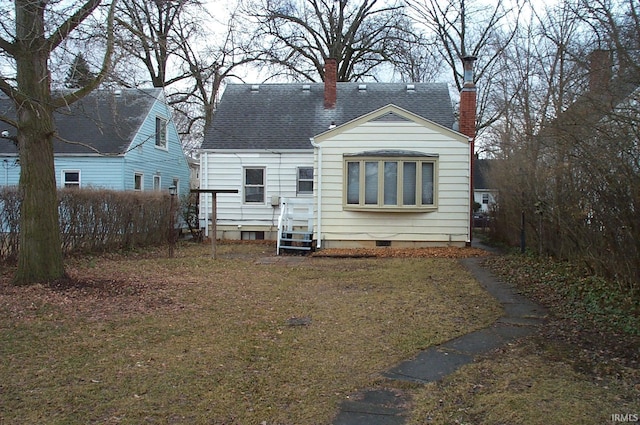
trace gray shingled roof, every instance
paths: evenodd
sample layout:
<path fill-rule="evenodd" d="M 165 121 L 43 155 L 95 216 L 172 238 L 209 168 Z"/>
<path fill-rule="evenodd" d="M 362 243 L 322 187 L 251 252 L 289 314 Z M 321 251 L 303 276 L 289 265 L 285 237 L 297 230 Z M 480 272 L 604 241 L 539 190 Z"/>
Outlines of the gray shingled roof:
<path fill-rule="evenodd" d="M 162 89 L 123 89 L 117 94 L 113 91 L 101 90 L 95 91 L 82 99 L 64 108 L 57 110 L 54 115 L 57 132 L 62 139 L 90 145 L 102 154 L 120 154 L 126 151 L 154 103 L 162 93 Z M 54 139 L 54 153 L 59 154 L 95 154 L 95 151 L 84 146 L 64 142 L 58 139 Z M 0 100 L 0 115 L 15 118 L 15 111 L 13 103 L 9 98 L 2 96 Z M 5 140 L 0 143 L 0 153 L 9 154 L 18 153 L 14 143 Z M 0 122 L 0 132 L 5 130 L 15 135 L 15 129 L 4 122 Z"/>
<path fill-rule="evenodd" d="M 337 83 L 337 101 L 334 109 L 324 109 L 324 83 L 293 84 L 265 84 L 259 85 L 231 84 L 226 87 L 211 125 L 206 131 L 202 149 L 311 149 L 310 138 L 327 130 L 332 122 L 338 126 L 389 104 L 393 104 L 448 128 L 454 128 L 454 114 L 447 84 L 429 83 L 414 83 L 415 90 L 407 90 L 407 83 L 366 83 L 366 91 L 358 88 L 364 83 Z"/>

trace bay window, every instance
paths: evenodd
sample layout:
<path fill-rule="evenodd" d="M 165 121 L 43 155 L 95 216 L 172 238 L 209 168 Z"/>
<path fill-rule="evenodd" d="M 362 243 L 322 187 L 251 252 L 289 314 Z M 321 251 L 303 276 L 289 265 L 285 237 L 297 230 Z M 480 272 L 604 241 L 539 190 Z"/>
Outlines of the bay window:
<path fill-rule="evenodd" d="M 406 211 L 413 210 L 432 210 L 436 208 L 436 180 L 437 156 L 405 151 L 392 152 L 382 151 L 351 155 L 344 155 L 344 164 L 345 174 L 344 203 L 345 209 L 386 210 Z"/>

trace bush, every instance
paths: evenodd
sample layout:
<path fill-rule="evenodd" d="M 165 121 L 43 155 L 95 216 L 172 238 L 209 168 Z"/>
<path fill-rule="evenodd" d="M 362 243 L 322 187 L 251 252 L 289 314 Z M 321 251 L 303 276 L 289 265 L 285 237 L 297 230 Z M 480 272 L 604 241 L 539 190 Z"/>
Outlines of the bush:
<path fill-rule="evenodd" d="M 498 275 L 522 289 L 530 295 L 552 309 L 555 315 L 564 318 L 576 320 L 584 325 L 610 331 L 632 335 L 640 335 L 640 291 L 630 290 L 618 282 L 593 275 L 588 269 L 563 261 L 558 261 L 548 257 L 530 255 L 513 255 L 495 256 L 486 260 L 486 264 Z"/>
<path fill-rule="evenodd" d="M 124 192 L 94 189 L 60 189 L 59 194 L 59 205 L 60 225 L 63 249 L 64 253 L 91 252 L 100 252 L 132 248 L 138 246 L 146 246 L 159 245 L 167 242 L 169 234 L 170 220 L 170 200 L 168 194 L 159 192 Z M 2 188 L 0 192 L 0 225 L 2 229 L 0 236 L 0 260 L 11 262 L 16 260 L 19 247 L 19 226 L 20 196 L 18 188 Z"/>

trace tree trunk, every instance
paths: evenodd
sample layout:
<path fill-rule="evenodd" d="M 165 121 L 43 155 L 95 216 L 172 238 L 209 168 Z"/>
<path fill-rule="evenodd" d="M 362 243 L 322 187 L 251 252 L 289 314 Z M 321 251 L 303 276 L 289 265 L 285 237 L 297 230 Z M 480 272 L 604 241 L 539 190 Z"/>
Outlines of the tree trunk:
<path fill-rule="evenodd" d="M 46 3 L 21 0 L 16 2 L 16 32 L 19 49 L 15 53 L 18 93 L 23 97 L 15 99 L 18 125 L 17 134 L 21 172 L 19 182 L 22 198 L 20 214 L 20 247 L 18 257 L 18 268 L 13 282 L 20 285 L 54 280 L 65 276 L 61 242 L 52 138 L 54 134 L 53 112 L 48 65 L 49 49 L 45 36 L 44 25 L 44 8 Z"/>
<path fill-rule="evenodd" d="M 21 167 L 20 184 L 22 199 L 20 214 L 20 247 L 18 259 L 18 267 L 14 280 L 15 284 L 24 285 L 36 282 L 51 281 L 65 276 L 61 243 L 57 193 L 55 177 L 52 139 L 53 131 L 52 112 L 46 108 L 40 108 L 36 111 L 23 111 L 19 114 L 21 126 L 18 136 L 20 151 L 20 163 Z"/>

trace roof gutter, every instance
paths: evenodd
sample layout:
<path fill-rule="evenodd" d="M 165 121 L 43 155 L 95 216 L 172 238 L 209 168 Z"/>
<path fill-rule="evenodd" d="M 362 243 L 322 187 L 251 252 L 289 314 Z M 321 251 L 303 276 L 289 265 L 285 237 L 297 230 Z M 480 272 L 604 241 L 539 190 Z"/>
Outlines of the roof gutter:
<path fill-rule="evenodd" d="M 322 150 L 320 145 L 315 142 L 313 137 L 310 137 L 310 143 L 318 153 L 317 158 L 317 193 L 316 202 L 317 200 L 317 228 L 317 239 L 316 248 L 321 250 L 322 232 L 322 161 Z"/>

